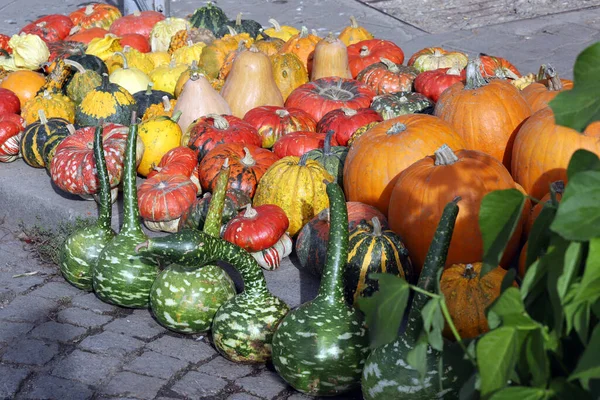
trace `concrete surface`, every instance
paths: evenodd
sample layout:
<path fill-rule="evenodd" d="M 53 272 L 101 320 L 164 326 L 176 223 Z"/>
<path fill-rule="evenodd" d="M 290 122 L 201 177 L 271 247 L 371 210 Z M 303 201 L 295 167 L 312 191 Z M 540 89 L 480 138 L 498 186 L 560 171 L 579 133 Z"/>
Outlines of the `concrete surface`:
<path fill-rule="evenodd" d="M 0 336 L 0 398 L 30 399 L 47 398 L 83 399 L 174 399 L 199 398 L 223 400 L 261 399 L 300 400 L 309 398 L 295 392 L 278 377 L 270 366 L 243 366 L 229 363 L 217 354 L 207 338 L 183 336 L 166 331 L 155 322 L 147 310 L 126 310 L 102 303 L 94 295 L 81 292 L 66 284 L 54 266 L 42 265 L 23 249 L 24 244 L 16 238 L 19 223 L 51 227 L 62 221 L 96 216 L 96 203 L 70 196 L 54 188 L 45 170 L 32 168 L 19 161 L 0 165 Z M 419 21 L 406 19 L 403 15 L 391 16 L 373 8 L 377 3 L 367 5 L 354 0 L 249 0 L 241 4 L 233 0 L 218 0 L 218 4 L 232 17 L 239 11 L 265 24 L 270 17 L 276 17 L 282 24 L 305 25 L 322 33 L 330 31 L 339 32 L 347 23 L 347 18 L 352 14 L 377 37 L 393 40 L 403 48 L 407 56 L 423 47 L 436 46 L 466 51 L 471 55 L 483 52 L 508 58 L 524 73 L 536 71 L 541 63 L 552 63 L 563 77 L 570 78 L 575 57 L 584 48 L 600 39 L 600 7 L 592 8 L 477 28 L 430 34 L 414 26 Z M 82 3 L 70 0 L 40 4 L 37 0 L 0 0 L 0 32 L 12 34 L 26 23 L 44 14 L 69 12 Z M 315 278 L 300 273 L 291 259 L 284 262 L 280 270 L 265 273 L 270 290 L 293 307 L 314 297 L 318 283 Z M 177 0 L 172 3 L 172 16 L 186 16 L 202 3 L 195 0 Z M 119 201 L 114 208 L 113 226 L 118 230 L 121 220 Z M 32 272 L 36 275 L 13 278 L 14 275 Z M 405 0 L 396 0 L 393 4 L 400 5 Z M 436 21 L 428 11 L 431 23 Z"/>

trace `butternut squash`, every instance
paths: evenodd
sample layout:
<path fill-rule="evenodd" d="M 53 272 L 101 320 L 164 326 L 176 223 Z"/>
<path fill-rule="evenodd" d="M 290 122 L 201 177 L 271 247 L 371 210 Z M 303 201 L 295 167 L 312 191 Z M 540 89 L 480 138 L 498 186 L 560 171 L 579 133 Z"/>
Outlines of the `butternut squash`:
<path fill-rule="evenodd" d="M 344 78 L 353 79 L 349 68 L 348 59 L 347 47 L 341 40 L 330 33 L 327 37 L 319 41 L 315 48 L 314 53 L 311 78 L 312 81 L 322 78 L 334 76 Z"/>

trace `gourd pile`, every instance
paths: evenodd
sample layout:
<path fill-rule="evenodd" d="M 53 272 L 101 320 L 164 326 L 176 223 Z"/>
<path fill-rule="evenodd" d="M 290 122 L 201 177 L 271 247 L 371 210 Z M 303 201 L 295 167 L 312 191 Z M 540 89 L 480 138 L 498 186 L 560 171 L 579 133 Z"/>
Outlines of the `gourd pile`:
<path fill-rule="evenodd" d="M 462 337 L 474 337 L 488 330 L 484 310 L 498 295 L 506 269 L 519 261 L 519 275 L 524 275 L 526 238 L 552 187 L 559 195 L 567 179 L 566 168 L 573 151 L 582 148 L 600 154 L 597 123 L 582 134 L 556 125 L 548 101 L 573 85 L 545 63 L 536 74 L 523 75 L 506 59 L 481 54 L 470 60 L 466 54 L 437 47 L 421 49 L 407 60 L 398 44 L 375 38 L 353 18 L 337 37 L 269 21 L 273 27 L 265 28 L 255 21 L 229 17 L 210 2 L 186 18 L 169 17 L 150 10 L 124 16 L 112 5 L 93 3 L 67 15 L 46 15 L 11 37 L 0 35 L 0 47 L 7 55 L 0 57 L 0 163 L 21 159 L 31 167 L 47 170 L 56 188 L 100 203 L 97 223 L 72 235 L 62 248 L 60 268 L 66 280 L 83 290 L 94 291 L 100 299 L 123 307 L 150 308 L 160 325 L 185 334 L 211 332 L 216 349 L 232 361 L 262 363 L 272 359 L 278 373 L 297 390 L 314 395 L 335 395 L 355 389 L 362 383 L 366 399 L 390 399 L 404 389 L 416 398 L 436 398 L 434 388 L 417 382 L 403 360 L 417 338 L 407 337 L 383 352 L 369 353 L 367 329 L 357 299 L 377 292 L 377 282 L 368 278 L 370 273 L 392 273 L 426 289 L 442 267 L 441 289 L 448 299 L 450 312 Z M 482 198 L 492 190 L 516 188 L 540 202 L 529 203 L 497 269 L 479 281 L 483 243 L 477 219 Z M 263 273 L 274 270 L 295 250 L 299 267 L 323 279 L 316 299 L 291 312 L 287 305 L 268 291 Z M 111 229 L 111 205 L 123 191 L 124 223 L 118 234 Z M 245 286 L 241 294 L 217 261 L 229 262 L 241 275 Z M 419 315 L 424 303 L 417 295 L 410 312 L 409 324 Z M 150 230 L 168 232 L 168 236 L 148 238 L 139 220 Z M 453 397 L 460 386 L 451 384 L 447 396 Z M 448 373 L 442 378 L 452 383 L 460 379 Z M 460 211 L 449 206 L 460 196 Z M 432 354 L 432 369 L 437 373 L 438 360 Z"/>

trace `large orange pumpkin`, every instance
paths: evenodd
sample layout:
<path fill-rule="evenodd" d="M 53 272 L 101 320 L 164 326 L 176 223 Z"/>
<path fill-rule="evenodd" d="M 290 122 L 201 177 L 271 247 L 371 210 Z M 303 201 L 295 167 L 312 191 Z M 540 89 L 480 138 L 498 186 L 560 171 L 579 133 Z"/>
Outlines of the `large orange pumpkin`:
<path fill-rule="evenodd" d="M 549 106 L 532 115 L 523 125 L 517 135 L 513 146 L 512 167 L 512 174 L 515 180 L 522 185 L 529 195 L 536 199 L 540 199 L 549 192 L 551 183 L 560 180 L 567 182 L 567 175 L 566 170 L 572 155 L 577 149 L 585 149 L 600 156 L 600 122 L 595 122 L 589 125 L 582 134 L 570 128 L 556 125 L 553 112 Z"/>
<path fill-rule="evenodd" d="M 0 88 L 8 89 L 9 90 L 16 94 L 20 101 L 21 108 L 31 99 L 35 97 L 37 93 L 46 82 L 45 77 L 41 74 L 36 72 L 25 70 L 19 70 L 10 73 L 0 84 Z"/>
<path fill-rule="evenodd" d="M 464 143 L 451 126 L 437 117 L 423 114 L 408 114 L 379 123 L 357 138 L 350 149 L 344 166 L 343 179 L 345 193 L 348 201 L 359 201 L 376 207 L 387 216 L 390 195 L 396 180 L 400 173 L 410 165 L 428 155 L 432 154 L 438 148 L 445 143 L 454 148 L 460 149 L 464 147 Z"/>
<path fill-rule="evenodd" d="M 416 269 L 420 272 L 445 205 L 458 196 L 461 198 L 459 205 L 460 209 L 456 222 L 446 262 L 447 267 L 453 264 L 478 262 L 483 258 L 483 241 L 479 227 L 479 210 L 483 197 L 494 190 L 515 189 L 516 185 L 506 168 L 494 158 L 482 152 L 470 150 L 461 150 L 454 152 L 447 146 L 443 146 L 436 151 L 434 156 L 429 156 L 406 168 L 396 181 L 391 194 L 388 216 L 390 228 L 402 237 Z M 518 250 L 522 229 L 528 210 L 523 212 L 522 222 L 508 243 L 501 265 L 507 266 Z"/>
<path fill-rule="evenodd" d="M 486 316 L 486 310 L 500 295 L 502 282 L 507 271 L 499 267 L 491 271 L 481 279 L 479 277 L 482 265 L 481 261 L 473 264 L 455 264 L 444 270 L 440 282 L 440 288 L 445 297 L 449 312 L 460 336 L 464 339 L 473 338 L 490 330 Z M 442 334 L 447 338 L 455 339 L 447 324 Z M 518 285 L 513 281 L 513 287 Z"/>
<path fill-rule="evenodd" d="M 479 150 L 491 155 L 503 163 L 509 170 L 511 165 L 512 142 L 520 125 L 531 113 L 531 109 L 517 88 L 507 81 L 499 79 L 493 79 L 489 83 L 482 77 L 478 59 L 469 62 L 466 73 L 466 84 L 458 83 L 452 86 L 442 93 L 436 105 L 434 114 L 452 125 L 465 142 L 468 149 Z"/>
<path fill-rule="evenodd" d="M 549 65 L 542 65 L 537 81 L 525 87 L 521 92 L 524 97 L 532 109 L 533 114 L 543 108 L 547 107 L 549 102 L 559 93 L 564 90 L 572 89 L 574 83 L 570 80 L 560 79 L 554 68 Z"/>

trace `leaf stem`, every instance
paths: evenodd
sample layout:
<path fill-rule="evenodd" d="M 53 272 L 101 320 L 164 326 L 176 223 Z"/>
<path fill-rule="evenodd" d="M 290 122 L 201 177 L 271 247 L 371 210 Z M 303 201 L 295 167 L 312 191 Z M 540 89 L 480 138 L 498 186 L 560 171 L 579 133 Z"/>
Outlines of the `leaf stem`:
<path fill-rule="evenodd" d="M 411 284 L 409 287 L 416 292 L 420 293 L 427 296 L 435 299 L 440 298 L 440 295 L 433 293 L 430 292 L 420 288 L 417 286 Z"/>

